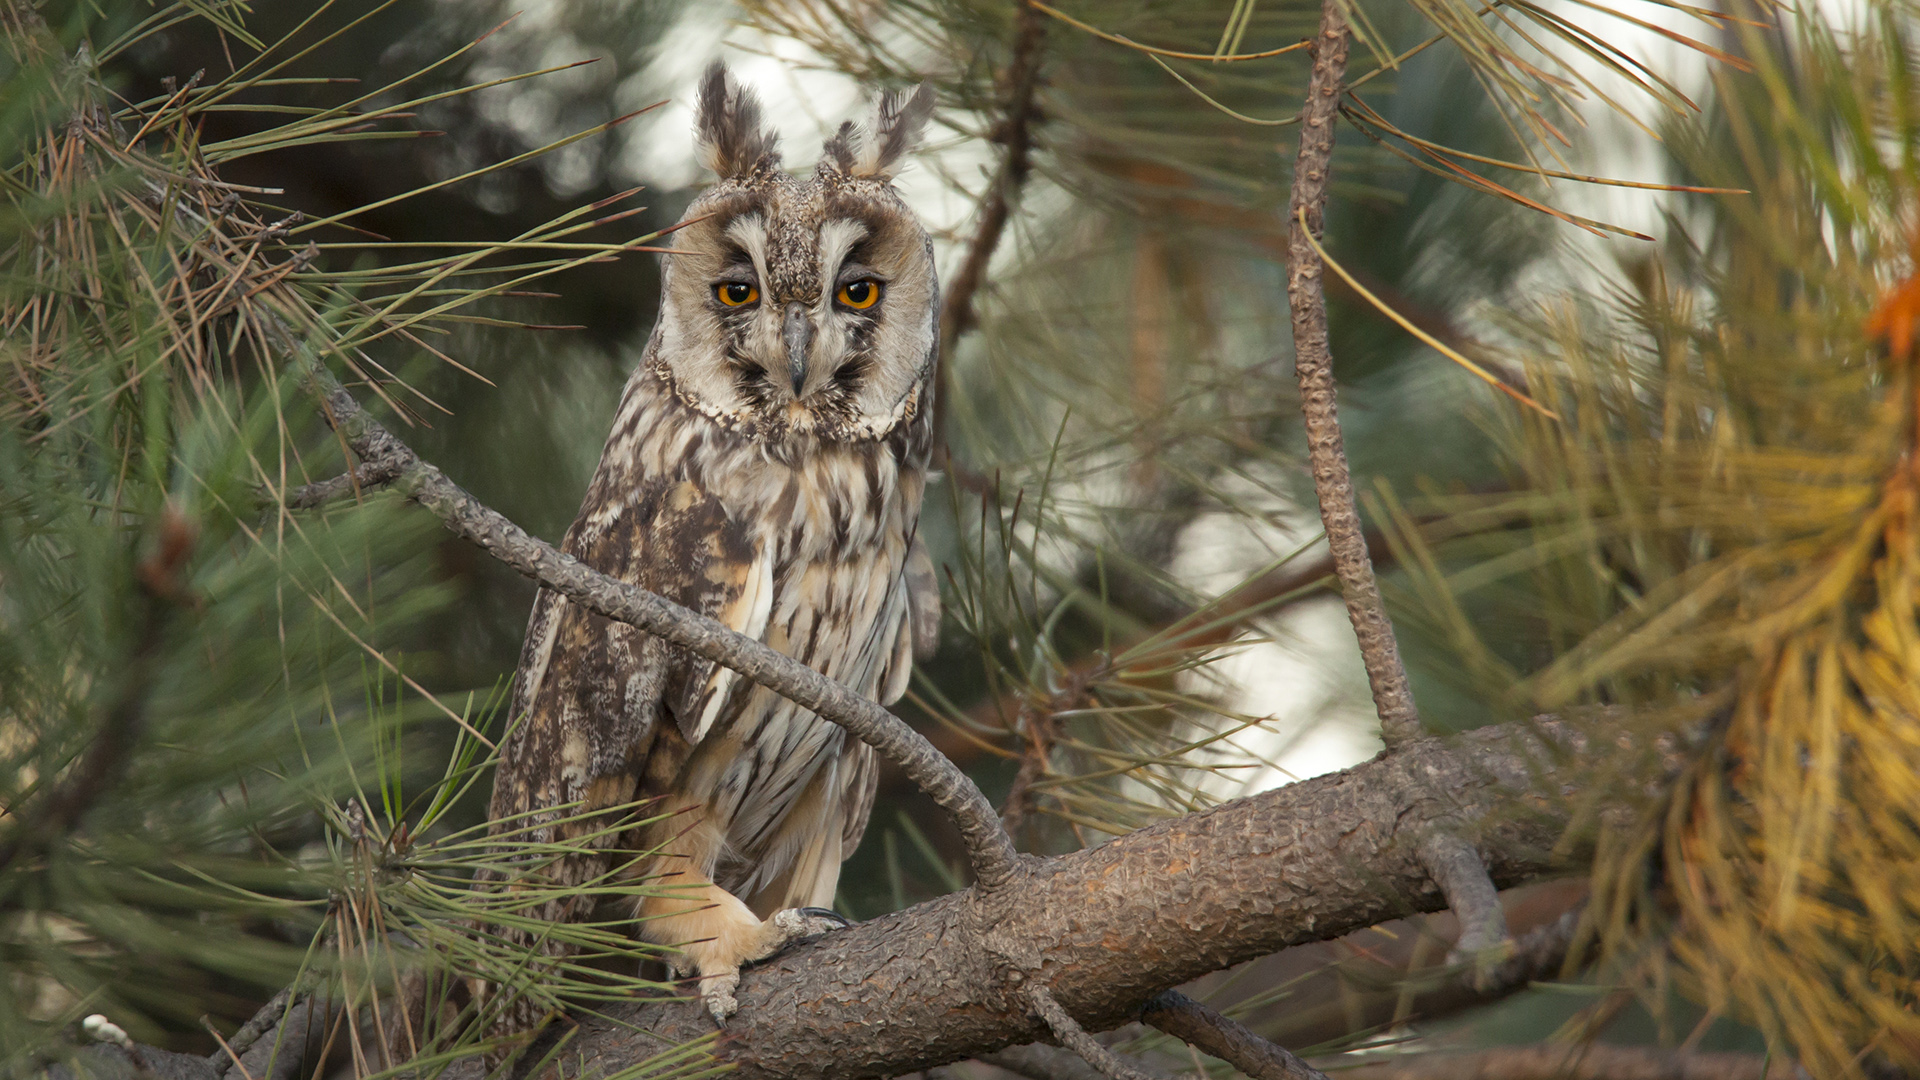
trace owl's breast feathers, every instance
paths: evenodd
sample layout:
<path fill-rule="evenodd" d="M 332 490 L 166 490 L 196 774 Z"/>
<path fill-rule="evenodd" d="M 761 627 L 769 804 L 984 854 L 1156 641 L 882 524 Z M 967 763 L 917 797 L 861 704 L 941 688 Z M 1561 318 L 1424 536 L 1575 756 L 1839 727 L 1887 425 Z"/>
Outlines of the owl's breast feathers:
<path fill-rule="evenodd" d="M 817 443 L 804 454 L 776 453 L 688 408 L 644 361 L 629 383 L 597 474 L 563 548 L 594 568 L 698 611 L 886 704 L 905 692 L 918 628 L 938 627 L 937 586 L 914 536 L 925 481 L 926 431 L 850 444 Z M 830 723 L 718 666 L 543 590 L 536 602 L 511 698 L 516 725 L 503 752 L 490 815 L 496 822 L 520 815 L 542 840 L 557 819 L 562 834 L 579 835 L 603 826 L 577 816 L 640 798 L 665 797 L 705 806 L 740 871 L 730 889 L 744 897 L 780 878 L 795 858 L 792 817 L 841 833 L 845 852 L 858 840 L 871 805 L 872 754 Z"/>

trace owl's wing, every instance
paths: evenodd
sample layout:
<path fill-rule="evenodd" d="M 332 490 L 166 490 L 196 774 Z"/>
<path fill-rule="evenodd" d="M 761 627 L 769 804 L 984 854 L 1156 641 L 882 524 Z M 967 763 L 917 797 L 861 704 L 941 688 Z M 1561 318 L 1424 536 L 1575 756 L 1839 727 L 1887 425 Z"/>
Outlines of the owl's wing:
<path fill-rule="evenodd" d="M 880 702 L 889 706 L 903 696 L 909 684 L 913 661 L 929 659 L 937 650 L 942 614 L 940 592 L 934 564 L 922 540 L 915 535 L 902 572 L 906 610 L 895 631 L 891 653 L 880 680 Z M 878 775 L 874 756 L 869 750 L 854 754 L 842 806 L 842 850 L 849 853 L 856 848 L 865 831 L 876 796 Z"/>
<path fill-rule="evenodd" d="M 913 657 L 921 661 L 929 660 L 937 652 L 942 618 L 942 602 L 936 568 L 922 539 L 916 534 L 909 553 L 904 575 L 908 595 Z"/>
<path fill-rule="evenodd" d="M 841 833 L 843 858 L 852 854 L 864 836 L 877 795 L 878 771 L 876 755 L 868 748 L 862 747 L 848 758 L 848 766 L 851 771 L 842 805 Z"/>
<path fill-rule="evenodd" d="M 688 655 L 635 628 L 589 611 L 544 589 L 537 599 L 514 684 L 512 714 L 520 720 L 502 754 L 490 813 L 494 821 L 567 803 L 582 802 L 576 813 L 602 809 L 631 800 L 665 715 L 687 746 L 703 737 L 734 673 Z M 756 638 L 763 634 L 771 600 L 771 567 L 742 524 L 730 520 L 717 500 L 691 481 L 652 481 L 629 487 L 597 478 L 563 548 L 597 570 L 649 590 Z"/>

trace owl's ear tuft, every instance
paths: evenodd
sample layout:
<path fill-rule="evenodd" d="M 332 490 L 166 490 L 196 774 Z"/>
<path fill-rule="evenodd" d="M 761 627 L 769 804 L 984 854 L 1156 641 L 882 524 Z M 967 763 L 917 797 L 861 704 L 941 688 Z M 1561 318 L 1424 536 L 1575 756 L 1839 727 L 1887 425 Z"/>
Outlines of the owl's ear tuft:
<path fill-rule="evenodd" d="M 933 112 L 934 96 L 930 85 L 923 83 L 907 91 L 891 91 L 883 95 L 878 103 L 871 135 L 862 142 L 850 168 L 844 169 L 854 176 L 889 177 L 895 168 L 920 137 Z"/>
<path fill-rule="evenodd" d="M 853 174 L 868 145 L 866 134 L 851 121 L 843 121 L 834 135 L 824 144 L 821 164 L 827 168 L 845 174 Z"/>
<path fill-rule="evenodd" d="M 780 162 L 776 135 L 765 126 L 759 100 L 753 92 L 737 84 L 723 63 L 717 61 L 707 69 L 700 88 L 695 129 L 697 154 L 702 164 L 723 179 L 776 168 Z"/>

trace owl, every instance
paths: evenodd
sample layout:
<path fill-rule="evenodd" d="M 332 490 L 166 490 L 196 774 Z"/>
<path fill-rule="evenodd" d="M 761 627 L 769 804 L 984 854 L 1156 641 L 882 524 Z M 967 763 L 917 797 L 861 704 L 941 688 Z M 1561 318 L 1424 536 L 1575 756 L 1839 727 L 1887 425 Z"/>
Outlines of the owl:
<path fill-rule="evenodd" d="M 884 704 L 904 694 L 918 643 L 923 656 L 939 627 L 938 593 L 931 564 L 916 537 L 930 451 L 939 290 L 929 235 L 889 180 L 933 109 L 928 88 L 882 97 L 870 130 L 843 123 L 806 179 L 787 174 L 756 98 L 716 63 L 700 85 L 695 131 L 700 159 L 718 178 L 687 210 L 664 262 L 659 320 L 625 389 L 596 473 L 563 548 L 590 566 L 704 614 Z M 503 746 L 489 813 L 497 829 L 534 824 L 533 841 L 590 837 L 603 826 L 578 815 L 643 799 L 660 819 L 539 870 L 562 885 L 623 876 L 653 885 L 632 912 L 639 937 L 670 949 L 679 974 L 692 975 L 717 1022 L 733 1013 L 740 965 L 770 956 L 798 937 L 827 928 L 841 863 L 860 841 L 875 797 L 874 753 L 833 724 L 719 666 L 543 590 L 536 599 L 511 695 L 515 726 Z M 551 920 L 587 919 L 582 900 L 534 912 Z"/>

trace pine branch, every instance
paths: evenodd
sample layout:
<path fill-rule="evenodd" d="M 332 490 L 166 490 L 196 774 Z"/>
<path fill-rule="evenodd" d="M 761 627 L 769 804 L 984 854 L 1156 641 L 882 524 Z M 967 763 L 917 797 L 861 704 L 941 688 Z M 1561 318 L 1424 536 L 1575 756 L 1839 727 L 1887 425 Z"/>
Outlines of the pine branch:
<path fill-rule="evenodd" d="M 1163 988 L 1297 944 L 1336 937 L 1409 912 L 1443 908 L 1444 898 L 1417 857 L 1418 843 L 1436 826 L 1461 816 L 1484 822 L 1490 874 L 1502 885 L 1533 879 L 1582 856 L 1578 849 L 1555 853 L 1572 815 L 1567 797 L 1617 753 L 1614 728 L 1544 720 L 1482 729 L 1455 738 L 1415 740 L 1367 763 L 1142 829 L 1091 849 L 1032 863 L 1032 870 L 992 895 L 966 890 L 815 939 L 745 973 L 738 994 L 744 1023 L 732 1026 L 720 1054 L 740 1078 L 890 1077 L 1055 1036 L 1035 1012 L 1026 987 L 1038 982 L 1081 1027 L 1099 1032 L 1131 1021 Z M 697 1005 L 650 1003 L 614 1009 L 606 1020 L 588 1019 L 571 1046 L 591 1069 L 610 1072 L 712 1029 Z"/>
<path fill-rule="evenodd" d="M 1350 618 L 1356 632 L 1385 741 L 1391 746 L 1420 734 L 1420 723 L 1394 635 L 1375 581 L 1338 422 L 1328 334 L 1323 279 L 1324 265 L 1309 238 L 1322 232 L 1337 119 L 1350 42 L 1341 0 L 1324 0 L 1307 96 L 1301 107 L 1301 139 L 1294 169 L 1290 203 L 1288 291 L 1303 415 L 1320 512 Z"/>
<path fill-rule="evenodd" d="M 1796 1062 L 1784 1056 L 1774 1059 L 1750 1053 L 1705 1053 L 1594 1043 L 1572 1046 L 1551 1044 L 1505 1047 L 1474 1052 L 1406 1055 L 1384 1062 L 1359 1064 L 1341 1069 L 1342 1080 L 1797 1080 L 1807 1075 Z"/>
<path fill-rule="evenodd" d="M 325 480 L 303 485 L 288 492 L 282 502 L 286 508 L 295 510 L 316 508 L 340 497 L 351 494 L 357 497 L 366 490 L 383 486 L 393 481 L 399 474 L 400 466 L 393 462 L 363 461 L 347 472 Z"/>
<path fill-rule="evenodd" d="M 940 386 L 936 399 L 934 445 L 945 452 L 947 407 L 952 396 L 951 365 L 955 342 L 976 323 L 975 299 L 1031 168 L 1032 128 L 1039 115 L 1034 103 L 1048 19 L 1028 0 L 1019 0 L 1012 56 L 1006 75 L 1007 99 L 1004 114 L 993 136 L 1005 145 L 1005 154 L 989 185 L 978 213 L 978 224 L 961 265 L 946 289 L 941 311 L 938 356 Z"/>
<path fill-rule="evenodd" d="M 1034 1008 L 1059 1041 L 1110 1080 L 1162 1080 L 1125 1061 L 1097 1041 L 1063 1009 L 1044 986 L 1033 984 L 1028 986 L 1028 997 Z"/>
<path fill-rule="evenodd" d="M 1073 1051 L 1043 1043 L 1035 1043 L 977 1055 L 977 1060 L 1030 1080 L 1103 1080 L 1107 1076 Z M 1149 1071 L 1147 1064 L 1115 1054 L 1124 1062 L 1141 1071 Z"/>
<path fill-rule="evenodd" d="M 1460 924 L 1460 935 L 1449 957 L 1451 962 L 1473 964 L 1477 972 L 1491 977 L 1493 964 L 1505 959 L 1492 950 L 1512 947 L 1500 899 L 1477 850 L 1457 834 L 1439 830 L 1422 843 L 1419 853 L 1422 864 L 1441 889 Z"/>
<path fill-rule="evenodd" d="M 1168 990 L 1149 1001 L 1141 1013 L 1141 1021 L 1184 1041 L 1205 1053 L 1227 1062 L 1253 1080 L 1328 1080 L 1327 1076 L 1294 1054 L 1262 1037 L 1218 1011 L 1175 990 Z"/>

